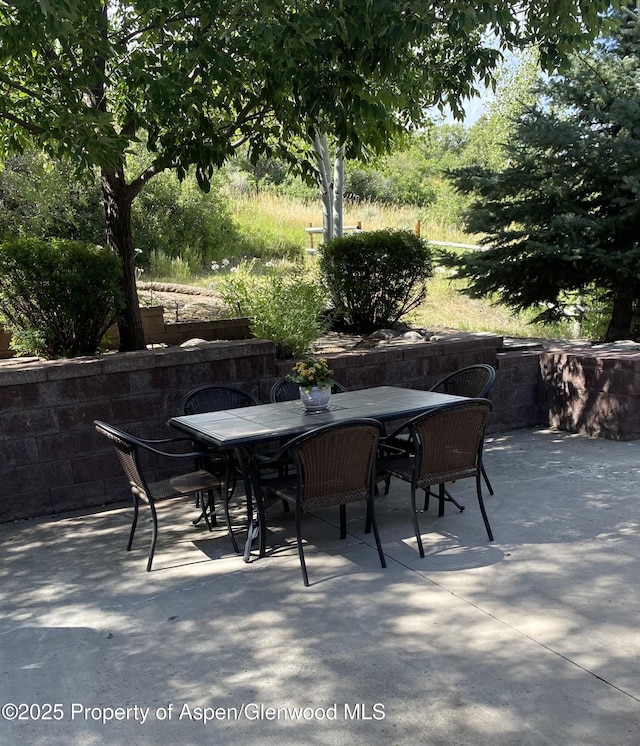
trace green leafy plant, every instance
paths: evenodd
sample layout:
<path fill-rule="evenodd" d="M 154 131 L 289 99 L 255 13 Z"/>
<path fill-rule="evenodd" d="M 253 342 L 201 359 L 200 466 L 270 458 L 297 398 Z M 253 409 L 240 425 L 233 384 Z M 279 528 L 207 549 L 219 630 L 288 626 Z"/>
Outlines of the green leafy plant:
<path fill-rule="evenodd" d="M 382 230 L 355 234 L 327 242 L 321 249 L 320 267 L 329 292 L 336 316 L 343 330 L 358 333 L 369 333 L 381 328 L 395 326 L 403 316 L 420 305 L 426 296 L 426 280 L 433 275 L 431 250 L 427 243 L 409 231 Z"/>
<path fill-rule="evenodd" d="M 306 352 L 311 342 L 323 333 L 326 327 L 320 318 L 326 307 L 325 293 L 319 283 L 305 275 L 301 270 L 285 273 L 277 267 L 267 267 L 264 274 L 256 274 L 254 270 L 255 262 L 243 262 L 225 277 L 217 282 L 216 286 L 223 300 L 231 310 L 250 319 L 252 333 L 259 338 L 273 340 L 276 344 L 276 355 L 281 359 L 299 356 Z"/>
<path fill-rule="evenodd" d="M 20 354 L 35 354 L 50 358 L 56 358 L 95 353 L 108 327 L 114 322 L 119 301 L 118 285 L 120 265 L 116 256 L 106 250 L 91 244 L 68 240 L 24 238 L 0 243 L 0 311 L 13 337 L 12 346 Z"/>
<path fill-rule="evenodd" d="M 330 388 L 334 383 L 333 374 L 333 370 L 329 368 L 326 358 L 316 358 L 308 357 L 303 360 L 295 364 L 292 369 L 293 373 L 286 378 L 302 387 L 308 392 L 315 386 L 319 388 Z"/>

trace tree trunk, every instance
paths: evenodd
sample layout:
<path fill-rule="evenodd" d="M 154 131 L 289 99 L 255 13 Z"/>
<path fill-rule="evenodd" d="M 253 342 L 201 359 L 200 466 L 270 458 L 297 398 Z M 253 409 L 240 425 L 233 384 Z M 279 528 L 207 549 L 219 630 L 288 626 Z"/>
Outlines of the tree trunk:
<path fill-rule="evenodd" d="M 325 243 L 334 237 L 334 217 L 333 213 L 334 205 L 333 197 L 334 185 L 331 175 L 331 168 L 328 141 L 325 134 L 316 134 L 313 145 L 318 171 L 318 179 L 320 188 L 323 211 L 323 241 Z"/>
<path fill-rule="evenodd" d="M 323 211 L 323 241 L 326 242 L 334 238 L 341 238 L 343 234 L 344 188 L 344 150 L 343 146 L 338 147 L 334 160 L 332 173 L 330 153 L 327 135 L 317 133 L 313 144 L 318 172 L 318 180 L 321 192 Z"/>
<path fill-rule="evenodd" d="M 120 336 L 120 351 L 129 351 L 145 349 L 145 342 L 136 284 L 135 262 L 131 226 L 131 207 L 135 192 L 126 185 L 122 166 L 115 169 L 102 169 L 101 179 L 106 221 L 106 238 L 108 248 L 118 255 L 122 265 L 121 286 L 124 305 L 118 316 L 118 324 Z"/>
<path fill-rule="evenodd" d="M 614 286 L 612 312 L 608 327 L 605 336 L 605 341 L 610 342 L 625 339 L 630 339 L 632 334 L 633 314 L 633 306 L 636 295 L 634 285 L 626 279 L 622 279 L 615 288 Z"/>
<path fill-rule="evenodd" d="M 333 206 L 333 219 L 334 223 L 333 238 L 341 238 L 343 234 L 344 218 L 343 220 L 344 208 L 344 179 L 345 175 L 344 160 L 344 147 L 341 146 L 337 149 L 334 161 L 334 183 Z"/>

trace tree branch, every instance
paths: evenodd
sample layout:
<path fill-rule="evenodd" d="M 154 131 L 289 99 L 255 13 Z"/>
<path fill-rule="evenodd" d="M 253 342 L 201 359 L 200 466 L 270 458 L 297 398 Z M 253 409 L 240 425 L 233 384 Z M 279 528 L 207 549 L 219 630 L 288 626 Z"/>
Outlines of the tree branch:
<path fill-rule="evenodd" d="M 139 36 L 151 31 L 164 29 L 167 25 L 179 22 L 197 19 L 197 16 L 191 15 L 184 13 L 178 13 L 166 19 L 159 19 L 159 23 L 151 23 L 136 29 L 126 36 L 122 37 L 121 42 L 127 44 Z"/>
<path fill-rule="evenodd" d="M 161 166 L 159 161 L 155 160 L 150 166 L 145 169 L 132 181 L 128 187 L 132 196 L 132 199 L 136 197 L 142 190 L 148 181 L 155 176 L 165 170 L 165 167 Z"/>
<path fill-rule="evenodd" d="M 226 136 L 230 138 L 235 130 L 242 126 L 259 120 L 268 114 L 271 108 L 265 105 L 251 113 L 252 108 L 258 105 L 256 102 L 246 104 L 238 114 L 233 122 L 220 128 L 220 132 L 225 133 Z M 247 141 L 250 137 L 250 134 L 242 136 L 237 142 L 237 146 L 234 142 L 231 147 L 236 147 Z"/>
<path fill-rule="evenodd" d="M 21 127 L 31 134 L 34 135 L 40 135 L 44 134 L 45 130 L 38 126 L 30 123 L 9 113 L 0 111 L 0 118 L 11 122 Z"/>
<path fill-rule="evenodd" d="M 13 81 L 2 73 L 0 71 L 0 83 L 4 84 L 7 87 L 25 94 L 30 97 L 38 100 L 43 103 L 47 103 L 47 99 L 41 94 L 20 84 Z"/>

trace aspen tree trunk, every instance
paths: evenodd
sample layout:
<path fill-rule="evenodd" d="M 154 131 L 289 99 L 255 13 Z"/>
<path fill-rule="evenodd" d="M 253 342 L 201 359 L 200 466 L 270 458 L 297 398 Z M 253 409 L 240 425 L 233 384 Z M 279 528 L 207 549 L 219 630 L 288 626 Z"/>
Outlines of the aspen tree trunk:
<path fill-rule="evenodd" d="M 344 171 L 344 150 L 342 146 L 337 149 L 332 168 L 330 151 L 326 135 L 317 133 L 313 144 L 318 172 L 318 178 L 321 194 L 323 213 L 323 242 L 343 236 Z"/>

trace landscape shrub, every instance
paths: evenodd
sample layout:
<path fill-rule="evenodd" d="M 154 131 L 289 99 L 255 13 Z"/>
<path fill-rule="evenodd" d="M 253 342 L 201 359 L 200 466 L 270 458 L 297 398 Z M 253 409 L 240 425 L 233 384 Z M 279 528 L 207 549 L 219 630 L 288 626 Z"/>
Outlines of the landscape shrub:
<path fill-rule="evenodd" d="M 120 263 L 116 256 L 95 245 L 72 240 L 21 238 L 0 243 L 0 313 L 12 334 L 12 347 L 20 354 L 36 354 L 50 359 L 95 353 L 105 332 L 115 319 L 119 298 L 118 284 Z"/>
<path fill-rule="evenodd" d="M 245 262 L 216 283 L 216 288 L 231 312 L 249 318 L 252 332 L 255 337 L 274 341 L 276 345 L 276 356 L 280 359 L 300 356 L 308 350 L 310 344 L 327 329 L 321 317 L 326 307 L 326 294 L 319 283 L 299 269 L 285 272 L 277 266 L 269 268 L 262 275 L 254 272 L 255 262 Z"/>
<path fill-rule="evenodd" d="M 140 263 L 148 268 L 164 260 L 181 259 L 189 264 L 193 271 L 207 267 L 211 261 L 218 260 L 236 251 L 242 240 L 234 224 L 228 201 L 221 195 L 219 181 L 214 181 L 209 193 L 202 192 L 191 175 L 181 182 L 173 173 L 165 173 L 155 176 L 135 200 L 132 207 L 132 228 L 135 248 L 141 251 Z"/>
<path fill-rule="evenodd" d="M 351 167 L 346 170 L 344 191 L 345 198 L 358 201 L 374 201 L 382 203 L 392 203 L 392 191 L 388 180 L 379 172 L 374 170 L 355 167 Z"/>
<path fill-rule="evenodd" d="M 431 249 L 427 243 L 410 231 L 382 230 L 349 235 L 323 244 L 320 255 L 320 268 L 330 296 L 335 317 L 340 320 L 340 328 L 345 331 L 361 334 L 367 334 L 379 329 L 396 325 L 405 314 L 419 306 L 426 296 L 426 280 L 433 274 Z"/>

